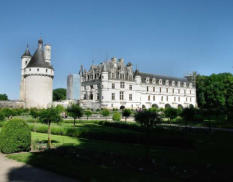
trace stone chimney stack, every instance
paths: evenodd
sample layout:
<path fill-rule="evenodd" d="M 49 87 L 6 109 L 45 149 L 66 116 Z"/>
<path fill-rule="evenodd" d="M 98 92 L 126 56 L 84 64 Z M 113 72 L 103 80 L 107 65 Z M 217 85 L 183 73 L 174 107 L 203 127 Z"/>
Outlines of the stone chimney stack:
<path fill-rule="evenodd" d="M 51 64 L 51 45 L 46 44 L 44 47 L 44 54 L 45 62 L 49 62 L 47 63 Z"/>

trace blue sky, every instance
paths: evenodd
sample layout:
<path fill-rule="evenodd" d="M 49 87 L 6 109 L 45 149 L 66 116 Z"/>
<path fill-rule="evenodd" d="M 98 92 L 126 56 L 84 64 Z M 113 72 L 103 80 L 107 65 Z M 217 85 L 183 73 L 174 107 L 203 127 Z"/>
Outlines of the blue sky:
<path fill-rule="evenodd" d="M 97 64 L 104 60 L 113 56 L 119 58 L 123 57 L 126 62 L 130 61 L 139 68 L 140 71 L 159 74 L 181 77 L 192 71 L 197 71 L 198 73 L 208 75 L 212 73 L 227 72 L 233 72 L 233 0 L 221 0 L 81 0 L 9 0 L 0 2 L 0 93 L 7 93 L 10 99 L 17 99 L 19 95 L 20 71 L 20 58 L 23 53 L 28 41 L 31 53 L 33 53 L 37 47 L 37 41 L 41 35 L 45 43 L 50 43 L 52 46 L 52 61 L 55 69 L 54 88 L 62 87 L 66 88 L 66 76 L 70 73 L 77 73 L 81 64 L 88 68 L 93 61 Z"/>

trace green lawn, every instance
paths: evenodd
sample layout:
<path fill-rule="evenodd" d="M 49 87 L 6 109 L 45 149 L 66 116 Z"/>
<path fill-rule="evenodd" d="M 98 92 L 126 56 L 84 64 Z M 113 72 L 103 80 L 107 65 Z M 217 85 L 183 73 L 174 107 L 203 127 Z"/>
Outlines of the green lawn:
<path fill-rule="evenodd" d="M 151 136 L 153 145 L 150 152 L 150 161 L 145 160 L 146 154 L 145 145 L 135 142 L 134 137 L 143 136 L 142 131 L 138 128 L 131 127 L 126 128 L 118 124 L 113 124 L 103 125 L 97 122 L 81 122 L 74 128 L 71 122 L 65 122 L 67 123 L 53 124 L 54 131 L 63 128 L 71 128 L 76 131 L 81 132 L 85 131 L 87 135 L 78 135 L 75 137 L 56 135 L 51 135 L 52 143 L 54 149 L 41 152 L 27 152 L 9 155 L 7 157 L 20 161 L 65 175 L 70 176 L 82 181 L 163 181 L 231 181 L 233 175 L 231 171 L 233 167 L 233 145 L 231 144 L 233 139 L 233 133 L 219 132 L 209 132 L 196 130 L 184 132 L 177 129 L 153 130 Z M 36 142 L 46 145 L 47 139 L 47 134 L 45 133 L 32 132 L 32 143 Z M 46 132 L 46 125 L 35 123 L 29 125 L 34 125 L 40 129 L 44 127 L 44 131 Z M 185 142 L 191 145 L 181 145 Z"/>

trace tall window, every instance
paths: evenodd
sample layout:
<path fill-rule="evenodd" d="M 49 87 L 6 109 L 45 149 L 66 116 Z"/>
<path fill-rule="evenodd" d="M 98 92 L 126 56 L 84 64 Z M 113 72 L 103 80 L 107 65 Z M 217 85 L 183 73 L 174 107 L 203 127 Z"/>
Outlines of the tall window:
<path fill-rule="evenodd" d="M 153 96 L 153 101 L 155 101 L 155 96 Z"/>
<path fill-rule="evenodd" d="M 115 93 L 112 93 L 112 100 L 115 100 Z"/>
<path fill-rule="evenodd" d="M 191 89 L 190 91 L 190 95 L 192 93 Z"/>
<path fill-rule="evenodd" d="M 161 101 L 163 101 L 163 96 L 161 96 Z"/>
<path fill-rule="evenodd" d="M 174 93 L 174 87 L 173 89 L 173 95 Z"/>
<path fill-rule="evenodd" d="M 147 86 L 147 93 L 149 90 L 149 86 Z"/>
<path fill-rule="evenodd" d="M 184 94 L 186 94 L 186 90 L 184 88 Z"/>
<path fill-rule="evenodd" d="M 190 96 L 190 102 L 192 102 L 192 98 Z"/>
<path fill-rule="evenodd" d="M 160 94 L 162 90 L 160 86 Z"/>
<path fill-rule="evenodd" d="M 120 100 L 124 100 L 124 92 L 120 91 Z"/>
<path fill-rule="evenodd" d="M 180 94 L 180 89 L 178 89 L 178 94 Z"/>
<path fill-rule="evenodd" d="M 155 87 L 153 87 L 153 92 L 155 92 Z"/>
<path fill-rule="evenodd" d="M 129 94 L 129 100 L 132 101 L 132 94 Z"/>
<path fill-rule="evenodd" d="M 98 92 L 97 94 L 97 100 L 101 99 L 100 98 L 100 94 Z"/>
<path fill-rule="evenodd" d="M 186 96 L 186 101 L 187 103 L 188 99 Z"/>
<path fill-rule="evenodd" d="M 166 98 L 167 102 L 168 100 L 168 95 Z"/>
<path fill-rule="evenodd" d="M 176 97 L 174 97 L 174 103 L 176 101 Z"/>
<path fill-rule="evenodd" d="M 112 89 L 115 89 L 115 83 L 112 83 Z"/>
<path fill-rule="evenodd" d="M 129 85 L 129 90 L 132 90 L 132 85 Z"/>
<path fill-rule="evenodd" d="M 150 101 L 150 94 L 148 97 L 148 101 Z"/>
<path fill-rule="evenodd" d="M 178 97 L 178 102 L 180 102 L 180 97 Z"/>
<path fill-rule="evenodd" d="M 166 92 L 168 93 L 168 88 L 166 88 Z"/>
<path fill-rule="evenodd" d="M 120 82 L 120 88 L 125 88 L 125 83 L 124 82 Z"/>

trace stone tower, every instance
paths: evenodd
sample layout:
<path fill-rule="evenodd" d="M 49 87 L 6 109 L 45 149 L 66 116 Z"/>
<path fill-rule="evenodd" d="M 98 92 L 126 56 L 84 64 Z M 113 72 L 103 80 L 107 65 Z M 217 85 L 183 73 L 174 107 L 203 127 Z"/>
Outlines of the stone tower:
<path fill-rule="evenodd" d="M 38 47 L 33 56 L 31 57 L 28 47 L 22 57 L 22 74 L 20 92 L 20 99 L 24 101 L 25 103 L 25 107 L 28 108 L 34 108 L 32 107 L 41 108 L 46 108 L 50 106 L 51 106 L 52 102 L 53 80 L 54 74 L 54 70 L 51 64 L 51 47 L 52 46 L 48 45 L 43 46 L 43 41 L 40 39 L 38 42 Z"/>

